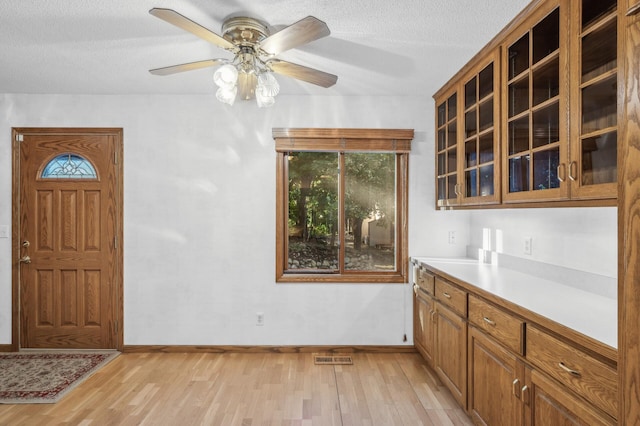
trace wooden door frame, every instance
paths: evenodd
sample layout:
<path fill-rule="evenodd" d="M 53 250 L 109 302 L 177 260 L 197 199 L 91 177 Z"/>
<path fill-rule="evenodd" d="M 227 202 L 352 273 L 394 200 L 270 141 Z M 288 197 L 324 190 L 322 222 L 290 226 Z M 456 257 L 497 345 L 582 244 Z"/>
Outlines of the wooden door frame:
<path fill-rule="evenodd" d="M 21 348 L 20 335 L 20 265 L 18 260 L 20 255 L 20 144 L 19 135 L 26 134 L 53 135 L 80 134 L 112 136 L 115 143 L 116 161 L 116 192 L 115 196 L 117 207 L 115 231 L 118 245 L 116 252 L 117 271 L 115 275 L 116 280 L 114 287 L 117 294 L 113 313 L 116 324 L 116 350 L 123 351 L 123 339 L 124 318 L 123 309 L 123 190 L 123 128 L 43 128 L 13 127 L 12 132 L 12 247 L 11 251 L 12 277 L 12 336 L 11 351 L 17 351 Z"/>

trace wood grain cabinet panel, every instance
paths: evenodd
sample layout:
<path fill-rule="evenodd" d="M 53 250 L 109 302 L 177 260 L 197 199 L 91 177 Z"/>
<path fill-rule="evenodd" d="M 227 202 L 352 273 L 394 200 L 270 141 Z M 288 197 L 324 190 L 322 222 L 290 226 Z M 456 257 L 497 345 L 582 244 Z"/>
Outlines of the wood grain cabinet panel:
<path fill-rule="evenodd" d="M 435 326 L 436 330 L 435 339 L 435 352 L 436 356 L 435 369 L 441 379 L 451 392 L 460 405 L 466 409 L 467 405 L 467 321 L 454 312 L 446 308 L 440 303 L 436 303 L 436 313 Z"/>
<path fill-rule="evenodd" d="M 470 325 L 469 330 L 468 365 L 469 370 L 468 377 L 468 411 L 475 424 L 482 425 L 500 425 L 509 426 L 521 424 L 522 419 L 521 388 L 524 384 L 523 365 L 513 353 L 499 345 L 491 338 L 476 328 Z"/>
<path fill-rule="evenodd" d="M 615 420 L 604 415 L 582 400 L 575 397 L 563 387 L 534 369 L 526 369 L 526 387 L 523 394 L 525 402 L 525 426 L 611 426 L 617 424 Z"/>
<path fill-rule="evenodd" d="M 453 310 L 463 317 L 467 317 L 467 293 L 460 288 L 436 276 L 435 283 L 435 296 L 442 304 Z"/>
<path fill-rule="evenodd" d="M 473 295 L 469 295 L 469 321 L 481 329 L 495 338 L 514 352 L 523 356 L 524 332 L 524 321 L 486 302 L 478 297 Z"/>
<path fill-rule="evenodd" d="M 417 278 L 416 283 L 422 290 L 431 295 L 434 295 L 435 280 L 435 276 L 427 271 L 423 268 L 417 268 Z"/>
<path fill-rule="evenodd" d="M 569 389 L 584 398 L 592 404 L 612 416 L 616 416 L 618 403 L 617 398 L 617 373 L 615 369 L 601 361 L 594 358 L 574 346 L 555 338 L 533 326 L 528 326 L 526 340 L 526 358 L 535 366 L 564 385 Z"/>

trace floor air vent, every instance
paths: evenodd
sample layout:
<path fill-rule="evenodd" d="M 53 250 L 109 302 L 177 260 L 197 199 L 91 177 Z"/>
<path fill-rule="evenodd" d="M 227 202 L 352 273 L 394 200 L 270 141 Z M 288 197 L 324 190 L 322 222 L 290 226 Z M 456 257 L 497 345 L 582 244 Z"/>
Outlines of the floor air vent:
<path fill-rule="evenodd" d="M 319 365 L 353 365 L 352 355 L 314 355 L 314 364 Z"/>

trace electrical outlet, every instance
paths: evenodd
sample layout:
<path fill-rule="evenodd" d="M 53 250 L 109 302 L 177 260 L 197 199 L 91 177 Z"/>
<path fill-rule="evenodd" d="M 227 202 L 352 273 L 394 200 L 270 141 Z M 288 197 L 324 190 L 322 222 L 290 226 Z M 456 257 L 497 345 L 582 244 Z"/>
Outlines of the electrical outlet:
<path fill-rule="evenodd" d="M 523 250 L 525 255 L 532 255 L 532 237 L 525 237 L 524 242 Z"/>
<path fill-rule="evenodd" d="M 451 244 L 455 244 L 456 242 L 456 232 L 454 231 L 449 231 L 448 236 L 448 243 Z"/>
<path fill-rule="evenodd" d="M 262 312 L 257 312 L 256 315 L 256 326 L 264 326 L 264 313 Z"/>

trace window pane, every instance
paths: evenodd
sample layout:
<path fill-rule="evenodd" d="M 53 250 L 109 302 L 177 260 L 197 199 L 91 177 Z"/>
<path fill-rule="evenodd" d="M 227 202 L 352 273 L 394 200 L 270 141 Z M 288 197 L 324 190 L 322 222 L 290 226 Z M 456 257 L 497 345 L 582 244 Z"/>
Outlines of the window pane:
<path fill-rule="evenodd" d="M 391 153 L 345 153 L 344 157 L 345 161 L 345 257 L 345 270 L 356 271 L 395 271 L 395 243 L 396 155 Z"/>
<path fill-rule="evenodd" d="M 74 154 L 63 154 L 55 157 L 46 165 L 41 174 L 41 178 L 60 179 L 96 179 L 97 177 L 96 171 L 90 162 L 81 156 Z"/>
<path fill-rule="evenodd" d="M 288 239 L 289 244 L 288 263 L 288 270 L 318 270 L 322 272 L 329 272 L 338 270 L 338 199 L 338 153 L 297 152 L 289 154 L 288 161 L 289 184 Z"/>

